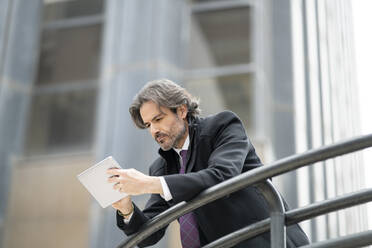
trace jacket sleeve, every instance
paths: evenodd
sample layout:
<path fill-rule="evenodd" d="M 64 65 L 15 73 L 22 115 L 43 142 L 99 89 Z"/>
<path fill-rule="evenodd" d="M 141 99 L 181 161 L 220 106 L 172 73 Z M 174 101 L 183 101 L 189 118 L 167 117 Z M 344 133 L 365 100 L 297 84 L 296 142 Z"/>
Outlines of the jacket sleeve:
<path fill-rule="evenodd" d="M 254 148 L 250 143 L 247 137 L 243 126 L 239 118 L 231 112 L 223 112 L 211 123 L 205 127 L 214 132 L 208 132 L 209 137 L 203 137 L 203 139 L 210 139 L 210 144 L 212 151 L 206 165 L 197 165 L 198 168 L 206 168 L 193 173 L 169 175 L 164 177 L 168 185 L 172 195 L 174 203 L 191 200 L 193 198 L 202 191 L 210 187 L 235 176 L 241 173 L 242 171 L 245 159 L 249 151 Z"/>
<path fill-rule="evenodd" d="M 169 208 L 168 204 L 160 195 L 156 194 L 152 194 L 146 205 L 144 210 L 142 212 L 134 203 L 134 212 L 128 224 L 125 224 L 123 217 L 116 213 L 117 225 L 127 236 L 133 235 L 140 230 L 141 227 L 148 221 L 160 213 L 164 211 Z M 164 236 L 166 229 L 168 225 L 154 233 L 143 241 L 138 244 L 139 247 L 144 247 L 152 245 L 156 243 Z M 157 175 L 152 173 L 150 168 L 150 175 Z"/>

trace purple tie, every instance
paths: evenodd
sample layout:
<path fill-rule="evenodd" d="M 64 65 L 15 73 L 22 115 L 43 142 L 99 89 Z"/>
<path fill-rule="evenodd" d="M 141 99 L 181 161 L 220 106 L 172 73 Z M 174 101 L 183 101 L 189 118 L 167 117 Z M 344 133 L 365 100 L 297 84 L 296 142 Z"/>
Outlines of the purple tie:
<path fill-rule="evenodd" d="M 200 243 L 199 234 L 197 226 L 197 223 L 194 215 L 193 212 L 191 212 L 179 217 L 180 228 L 181 238 L 182 247 L 185 248 L 201 248 Z M 182 163 L 179 174 L 185 174 L 186 168 L 186 160 L 187 150 L 182 150 L 181 149 L 180 154 L 182 158 Z"/>

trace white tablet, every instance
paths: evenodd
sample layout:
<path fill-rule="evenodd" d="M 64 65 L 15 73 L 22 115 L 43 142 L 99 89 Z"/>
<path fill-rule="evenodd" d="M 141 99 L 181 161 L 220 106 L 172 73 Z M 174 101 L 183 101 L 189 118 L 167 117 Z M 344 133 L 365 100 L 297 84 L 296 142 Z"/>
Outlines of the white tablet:
<path fill-rule="evenodd" d="M 108 169 L 114 167 L 121 168 L 121 166 L 115 161 L 113 157 L 109 156 L 103 160 L 84 171 L 76 176 L 94 198 L 98 201 L 102 208 L 109 206 L 118 201 L 127 195 L 126 193 L 122 193 L 117 190 L 114 190 L 113 187 L 114 183 L 110 183 L 107 181 L 110 176 L 107 172 Z"/>

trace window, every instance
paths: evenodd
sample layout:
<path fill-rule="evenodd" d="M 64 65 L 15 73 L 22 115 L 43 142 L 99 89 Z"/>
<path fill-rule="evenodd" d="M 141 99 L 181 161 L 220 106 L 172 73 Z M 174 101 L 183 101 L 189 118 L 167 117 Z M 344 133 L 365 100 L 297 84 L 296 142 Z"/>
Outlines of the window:
<path fill-rule="evenodd" d="M 235 1 L 196 1 L 191 5 L 192 13 L 190 24 L 190 37 L 188 57 L 188 66 L 189 70 L 186 73 L 185 86 L 195 95 L 201 98 L 202 115 L 208 115 L 227 109 L 237 113 L 244 123 L 246 129 L 253 133 L 255 125 L 254 109 L 256 104 L 254 96 L 255 88 L 255 69 L 253 55 L 253 34 L 252 30 L 253 16 L 253 7 L 248 4 L 241 5 L 237 5 Z"/>
<path fill-rule="evenodd" d="M 29 125 L 28 146 L 28 152 L 32 154 L 49 153 L 54 153 L 60 151 L 64 151 L 88 150 L 93 141 L 94 125 L 94 115 L 96 103 L 96 89 L 90 89 L 92 90 L 73 91 L 62 93 L 56 93 L 35 95 L 33 99 Z"/>
<path fill-rule="evenodd" d="M 236 74 L 238 75 L 222 76 L 213 78 L 192 80 L 188 81 L 185 85 L 192 95 L 196 95 L 201 98 L 200 106 L 202 110 L 202 114 L 205 116 L 215 113 L 222 110 L 232 110 L 241 118 L 247 130 L 252 130 L 254 125 L 253 121 L 254 119 L 253 113 L 254 101 L 253 95 L 254 91 L 254 82 L 251 74 Z"/>
<path fill-rule="evenodd" d="M 252 62 L 251 21 L 251 7 L 240 7 L 242 8 L 220 9 L 208 11 L 197 12 L 192 15 L 191 24 L 191 35 L 190 37 L 191 51 L 189 59 L 189 68 L 198 68 L 220 66 L 240 64 L 246 64 Z"/>
<path fill-rule="evenodd" d="M 38 79 L 35 84 L 41 85 L 71 82 L 75 82 L 83 80 L 95 79 L 98 77 L 99 65 L 99 55 L 101 43 L 101 24 L 97 24 L 88 26 L 46 30 L 45 30 L 42 36 L 41 53 L 40 57 Z"/>
<path fill-rule="evenodd" d="M 43 21 L 46 23 L 58 20 L 63 20 L 76 17 L 92 16 L 101 14 L 103 7 L 103 0 L 44 0 L 44 10 Z"/>
<path fill-rule="evenodd" d="M 93 148 L 96 106 L 97 82 L 99 75 L 99 69 L 101 48 L 103 0 L 44 0 L 44 9 L 43 28 L 41 33 L 39 65 L 33 93 L 30 113 L 28 123 L 25 147 L 25 154 L 44 154 L 74 151 L 88 151 Z"/>

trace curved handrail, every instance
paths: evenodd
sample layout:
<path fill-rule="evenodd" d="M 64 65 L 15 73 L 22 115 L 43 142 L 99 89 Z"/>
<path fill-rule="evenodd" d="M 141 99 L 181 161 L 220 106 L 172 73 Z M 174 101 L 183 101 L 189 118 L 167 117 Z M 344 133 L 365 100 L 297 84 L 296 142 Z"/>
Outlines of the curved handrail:
<path fill-rule="evenodd" d="M 308 245 L 304 246 L 301 247 L 304 248 L 348 248 L 363 247 L 372 244 L 372 230 L 367 230 L 369 231 L 359 232 L 361 233 L 352 234 L 329 240 L 327 240 Z"/>
<path fill-rule="evenodd" d="M 288 211 L 285 214 L 285 225 L 288 226 L 322 215 L 338 210 L 369 202 L 372 202 L 372 188 L 355 192 L 319 202 L 313 203 L 304 207 Z M 266 232 L 270 230 L 270 218 L 267 218 L 222 237 L 202 247 L 205 248 L 227 248 Z"/>
<path fill-rule="evenodd" d="M 283 200 L 279 193 L 275 188 L 268 178 L 266 181 L 257 184 L 256 187 L 259 188 L 269 206 L 270 212 L 270 220 L 271 218 L 270 225 L 271 223 L 270 230 L 272 230 L 270 233 L 271 248 L 286 248 L 286 236 L 285 215 L 285 210 Z"/>
<path fill-rule="evenodd" d="M 261 181 L 302 167 L 311 164 L 331 158 L 350 153 L 372 146 L 372 134 L 369 134 L 351 139 L 341 142 L 305 152 L 305 153 L 288 157 L 277 161 L 270 165 L 266 165 L 246 172 L 207 189 L 202 192 L 189 202 L 182 202 L 167 210 L 157 216 L 144 225 L 136 234 L 131 236 L 120 244 L 117 248 L 126 248 L 133 247 L 156 231 L 162 228 L 177 218 L 187 213 L 208 203 L 246 187 L 252 185 Z"/>

